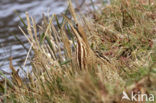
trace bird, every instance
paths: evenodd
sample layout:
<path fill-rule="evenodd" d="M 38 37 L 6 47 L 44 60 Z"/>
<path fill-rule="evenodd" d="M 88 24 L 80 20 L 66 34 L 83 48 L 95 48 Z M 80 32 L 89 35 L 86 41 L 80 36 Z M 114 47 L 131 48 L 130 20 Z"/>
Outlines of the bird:
<path fill-rule="evenodd" d="M 94 64 L 103 63 L 109 63 L 110 61 L 104 56 L 99 53 L 100 52 L 94 51 L 92 50 L 87 39 L 87 36 L 84 30 L 84 27 L 80 24 L 78 20 L 75 12 L 72 5 L 71 1 L 69 0 L 69 10 L 71 14 L 71 15 L 73 18 L 73 20 L 72 20 L 66 16 L 64 15 L 63 15 L 64 17 L 67 21 L 70 26 L 72 31 L 75 36 L 77 41 L 76 50 L 76 60 L 78 65 L 81 70 L 84 68 L 84 69 L 91 68 L 97 65 Z"/>

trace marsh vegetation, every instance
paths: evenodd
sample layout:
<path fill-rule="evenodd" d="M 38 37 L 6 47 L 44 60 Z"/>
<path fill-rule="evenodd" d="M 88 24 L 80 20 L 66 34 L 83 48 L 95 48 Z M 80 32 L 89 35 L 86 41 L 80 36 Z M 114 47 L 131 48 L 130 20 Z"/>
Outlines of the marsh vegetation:
<path fill-rule="evenodd" d="M 12 58 L 10 58 L 10 68 L 12 71 L 12 80 L 7 79 L 2 73 L 4 80 L 1 84 L 1 101 L 7 103 L 15 102 L 20 103 L 127 103 L 131 101 L 125 100 L 121 101 L 123 91 L 126 91 L 129 95 L 132 91 L 137 92 L 156 95 L 156 64 L 156 47 L 155 43 L 156 31 L 156 5 L 155 1 L 147 0 L 149 2 L 140 2 L 140 0 L 112 0 L 111 5 L 105 5 L 105 7 L 100 10 L 95 10 L 85 15 L 77 14 L 74 9 L 70 0 L 69 0 L 66 12 L 62 14 L 62 19 L 60 22 L 55 14 L 51 16 L 43 18 L 42 25 L 37 25 L 33 17 L 26 13 L 27 23 L 24 23 L 25 27 L 20 29 L 27 39 L 30 45 L 25 62 L 29 59 L 30 51 L 33 51 L 33 56 L 31 60 L 32 70 L 31 72 L 22 70 L 26 78 L 21 78 L 16 69 L 12 64 Z M 57 26 L 54 26 L 54 21 L 56 22 Z M 69 12 L 71 16 L 65 14 Z"/>

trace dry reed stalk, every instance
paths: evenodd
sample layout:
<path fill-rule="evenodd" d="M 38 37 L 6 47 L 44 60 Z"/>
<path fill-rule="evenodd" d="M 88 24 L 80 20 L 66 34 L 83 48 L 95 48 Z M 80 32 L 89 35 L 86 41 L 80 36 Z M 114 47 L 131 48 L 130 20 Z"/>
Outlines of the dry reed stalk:
<path fill-rule="evenodd" d="M 9 58 L 10 63 L 9 64 L 10 68 L 12 71 L 12 79 L 16 82 L 19 87 L 21 87 L 23 83 L 22 84 L 22 80 L 18 73 L 19 72 L 19 68 L 16 72 L 16 70 L 13 66 L 12 61 L 12 57 Z"/>
<path fill-rule="evenodd" d="M 59 34 L 56 30 L 53 24 L 51 24 L 51 27 L 54 34 L 54 37 L 58 51 L 59 56 L 62 62 L 63 58 L 63 55 L 61 53 L 61 46 L 59 46 L 61 42 L 62 41 L 58 38 L 60 38 L 59 35 Z M 56 50 L 56 52 L 57 52 L 57 51 Z"/>
<path fill-rule="evenodd" d="M 72 53 L 71 49 L 70 42 L 65 32 L 64 27 L 65 21 L 62 26 L 60 31 L 61 33 L 62 43 L 63 41 L 64 47 L 67 53 L 67 57 L 70 58 L 72 58 Z"/>
<path fill-rule="evenodd" d="M 77 16 L 73 7 L 72 4 L 71 0 L 68 0 L 69 9 L 72 16 L 75 22 L 78 23 Z"/>
<path fill-rule="evenodd" d="M 31 18 L 33 25 L 33 29 L 35 37 L 35 41 L 38 48 L 39 46 L 39 44 L 37 34 L 37 30 L 36 23 L 34 19 L 34 18 L 31 17 Z"/>

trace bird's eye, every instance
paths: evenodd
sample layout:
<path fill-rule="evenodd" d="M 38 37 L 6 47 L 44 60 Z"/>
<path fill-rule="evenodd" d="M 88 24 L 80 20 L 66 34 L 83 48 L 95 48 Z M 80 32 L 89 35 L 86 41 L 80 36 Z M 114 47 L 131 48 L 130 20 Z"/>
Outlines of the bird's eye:
<path fill-rule="evenodd" d="M 74 25 L 75 29 L 78 29 L 78 24 L 77 23 Z"/>

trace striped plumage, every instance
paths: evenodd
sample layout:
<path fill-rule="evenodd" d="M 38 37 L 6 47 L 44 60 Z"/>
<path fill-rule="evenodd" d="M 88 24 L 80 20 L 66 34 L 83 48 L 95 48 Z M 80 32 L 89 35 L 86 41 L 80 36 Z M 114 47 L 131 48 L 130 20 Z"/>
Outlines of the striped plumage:
<path fill-rule="evenodd" d="M 84 31 L 83 27 L 79 24 L 75 25 L 78 27 L 75 28 L 71 25 L 73 24 L 70 24 L 71 28 L 75 35 L 77 40 L 76 55 L 76 57 L 77 63 L 80 69 L 83 69 L 92 68 L 97 60 L 100 59 L 96 54 L 90 47 L 87 39 L 87 36 Z"/>
<path fill-rule="evenodd" d="M 105 60 L 102 59 L 106 59 L 98 55 L 97 57 L 97 53 L 96 53 L 91 49 L 87 39 L 87 36 L 84 30 L 82 24 L 81 26 L 77 18 L 76 14 L 72 5 L 71 0 L 69 0 L 69 10 L 74 20 L 73 21 L 64 15 L 63 16 L 65 17 L 73 32 L 76 37 L 77 42 L 76 53 L 76 57 L 77 63 L 80 69 L 84 69 L 91 68 L 95 66 L 94 64 L 99 64 L 94 62 L 98 62 L 97 61 L 101 63 L 105 62 L 109 63 Z M 73 24 L 74 21 L 74 24 L 76 24 L 74 27 Z"/>
<path fill-rule="evenodd" d="M 71 26 L 72 29 L 76 36 L 77 42 L 76 53 L 76 57 L 78 65 L 80 68 L 81 69 L 91 68 L 97 65 L 94 64 L 98 63 L 96 64 L 103 63 L 110 64 L 110 60 L 101 53 L 98 51 L 94 51 L 91 49 L 87 39 L 87 35 L 86 35 L 82 26 L 77 24 L 77 26 L 78 27 L 74 28 Z"/>
<path fill-rule="evenodd" d="M 80 40 L 77 41 L 77 45 L 76 52 L 77 62 L 80 68 L 80 69 L 85 68 L 86 68 L 86 59 L 88 55 L 87 54 L 86 46 L 84 42 Z"/>

